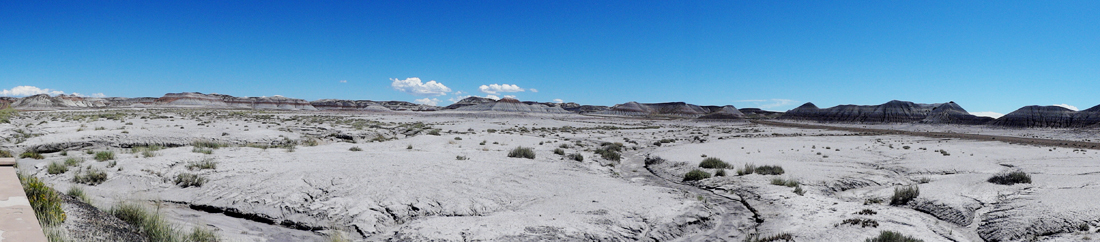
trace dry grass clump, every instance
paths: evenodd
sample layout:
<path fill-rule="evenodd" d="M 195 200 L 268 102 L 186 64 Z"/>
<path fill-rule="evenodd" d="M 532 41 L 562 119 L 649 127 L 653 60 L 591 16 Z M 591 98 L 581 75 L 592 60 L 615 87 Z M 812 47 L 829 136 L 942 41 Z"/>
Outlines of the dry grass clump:
<path fill-rule="evenodd" d="M 85 203 L 91 204 L 92 202 L 91 198 L 86 195 L 82 187 L 75 185 L 69 187 L 69 190 L 65 193 L 68 195 L 76 198 L 84 202 Z"/>
<path fill-rule="evenodd" d="M 217 165 L 217 162 L 213 161 L 213 159 L 202 159 L 204 160 L 189 162 L 185 167 L 189 170 L 197 170 L 212 169 L 216 169 Z"/>
<path fill-rule="evenodd" d="M 361 148 L 357 146 L 352 146 L 354 147 L 349 148 L 349 151 L 355 152 L 362 151 L 362 148 Z"/>
<path fill-rule="evenodd" d="M 727 175 L 725 169 L 719 169 L 717 172 L 716 170 L 715 177 L 721 176 L 725 176 Z"/>
<path fill-rule="evenodd" d="M 891 199 L 890 205 L 903 205 L 908 203 L 915 198 L 919 196 L 919 187 L 915 186 L 908 186 L 903 188 L 895 188 L 894 193 Z"/>
<path fill-rule="evenodd" d="M 69 157 L 71 158 L 67 158 L 64 162 L 65 165 L 75 167 L 80 165 L 84 160 L 83 158 Z"/>
<path fill-rule="evenodd" d="M 866 239 L 865 242 L 923 242 L 923 240 L 918 239 L 904 235 L 899 232 L 891 231 L 882 231 L 878 237 Z"/>
<path fill-rule="evenodd" d="M 192 143 L 192 146 L 197 147 L 213 149 L 219 149 L 217 148 L 227 147 L 228 145 L 222 143 L 210 141 L 196 141 Z"/>
<path fill-rule="evenodd" d="M 738 176 L 741 176 L 755 173 L 755 165 L 754 165 L 750 163 L 746 163 L 743 168 L 739 168 L 736 172 Z"/>
<path fill-rule="evenodd" d="M 685 174 L 684 177 L 683 181 L 685 182 L 690 181 L 695 181 L 710 178 L 711 176 L 710 174 L 704 171 L 697 169 L 695 169 Z"/>
<path fill-rule="evenodd" d="M 175 177 L 174 183 L 182 188 L 193 187 L 201 187 L 207 180 L 206 178 L 196 174 L 188 173 L 180 173 Z"/>
<path fill-rule="evenodd" d="M 74 175 L 73 182 L 78 183 L 90 185 L 97 185 L 103 183 L 107 178 L 107 174 L 103 171 L 97 168 L 93 168 L 90 166 L 82 170 L 84 172 L 78 172 Z"/>
<path fill-rule="evenodd" d="M 47 169 L 48 174 L 52 174 L 51 175 L 64 173 L 68 171 L 68 166 L 64 164 L 55 161 L 48 164 Z"/>
<path fill-rule="evenodd" d="M 508 153 L 508 157 L 517 158 L 521 158 L 534 159 L 536 156 L 535 152 L 530 148 L 521 147 L 517 147 Z"/>
<path fill-rule="evenodd" d="M 785 179 L 777 177 L 775 177 L 771 179 L 771 184 L 774 185 L 793 187 L 799 186 L 800 184 L 797 180 L 793 179 Z"/>
<path fill-rule="evenodd" d="M 571 159 L 575 161 L 582 162 L 584 159 L 583 155 L 578 153 L 573 153 L 568 155 L 567 154 L 566 158 Z"/>
<path fill-rule="evenodd" d="M 115 156 L 114 152 L 110 151 L 102 151 L 100 152 L 96 152 L 95 155 L 95 159 L 98 161 L 114 160 Z"/>
<path fill-rule="evenodd" d="M 0 158 L 8 158 L 13 157 L 11 152 L 7 150 L 0 150 Z"/>
<path fill-rule="evenodd" d="M 795 242 L 793 235 L 786 233 L 781 233 L 783 234 L 778 234 L 770 236 L 764 237 L 760 237 L 760 235 L 755 234 L 751 234 L 744 239 L 743 242 L 775 242 L 779 241 L 790 242 Z"/>
<path fill-rule="evenodd" d="M 987 180 L 988 182 L 1003 185 L 1012 185 L 1020 183 L 1031 183 L 1031 179 L 1029 175 L 1021 171 L 1014 171 L 1012 172 L 995 175 Z"/>
<path fill-rule="evenodd" d="M 779 175 L 784 174 L 784 169 L 780 166 L 774 166 L 767 165 L 763 166 L 760 166 L 755 168 L 755 173 L 763 175 Z"/>
<path fill-rule="evenodd" d="M 840 225 L 845 225 L 860 226 L 863 228 L 869 227 L 876 228 L 880 225 L 878 222 L 872 219 L 864 219 L 853 218 L 849 219 L 846 219 L 840 223 L 842 224 Z"/>
<path fill-rule="evenodd" d="M 700 164 L 699 167 L 703 168 L 714 169 L 723 169 L 728 168 L 731 166 L 729 164 L 725 162 L 720 159 L 713 157 L 707 157 L 709 158 L 705 158 Z"/>
<path fill-rule="evenodd" d="M 562 149 L 558 148 L 553 150 L 553 153 L 559 155 L 565 155 L 565 151 Z"/>
<path fill-rule="evenodd" d="M 620 152 L 621 152 L 623 148 L 623 144 L 619 143 L 603 142 L 601 144 L 601 148 L 595 149 L 595 153 L 600 155 L 603 159 L 607 160 L 616 161 L 621 161 L 621 156 Z"/>

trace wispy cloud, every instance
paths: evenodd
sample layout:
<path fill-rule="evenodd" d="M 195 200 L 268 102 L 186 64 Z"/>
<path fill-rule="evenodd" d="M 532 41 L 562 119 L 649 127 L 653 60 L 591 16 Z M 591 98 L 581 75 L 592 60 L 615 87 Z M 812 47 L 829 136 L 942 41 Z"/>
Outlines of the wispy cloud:
<path fill-rule="evenodd" d="M 527 89 L 530 90 L 532 92 L 533 92 L 537 93 L 538 91 L 539 90 L 532 88 Z"/>
<path fill-rule="evenodd" d="M 479 88 L 480 91 L 487 94 L 497 94 L 503 92 L 522 92 L 526 89 L 521 88 L 514 84 L 490 84 L 488 85 L 481 85 Z"/>
<path fill-rule="evenodd" d="M 999 118 L 1003 116 L 1004 116 L 1004 114 L 995 112 L 985 111 L 983 112 L 970 112 L 970 114 L 977 116 L 982 116 L 986 117 Z"/>
<path fill-rule="evenodd" d="M 495 100 L 499 100 L 500 98 L 500 97 L 493 95 L 486 95 L 486 99 L 487 98 Z"/>
<path fill-rule="evenodd" d="M 558 103 L 564 103 L 564 100 L 560 99 L 553 99 L 553 102 Z"/>
<path fill-rule="evenodd" d="M 768 109 L 780 107 L 790 106 L 797 103 L 795 100 L 785 99 L 766 99 L 768 100 L 760 99 L 754 99 L 750 100 L 739 100 L 734 102 L 745 103 L 751 103 L 757 107 L 763 109 Z"/>
<path fill-rule="evenodd" d="M 347 80 L 341 80 L 338 82 L 343 83 L 347 83 Z"/>
<path fill-rule="evenodd" d="M 434 81 L 434 80 L 424 83 L 418 77 L 412 77 L 402 80 L 391 78 L 392 81 L 391 86 L 396 90 L 410 94 L 420 96 L 440 96 L 445 95 L 452 90 L 439 82 Z"/>
<path fill-rule="evenodd" d="M 1065 104 L 1055 104 L 1052 106 L 1057 106 L 1069 109 L 1074 111 L 1078 111 L 1080 110 L 1076 107 L 1071 105 Z"/>
<path fill-rule="evenodd" d="M 33 86 L 17 86 L 11 89 L 7 89 L 0 91 L 0 96 L 28 96 L 42 94 L 56 95 L 65 94 L 64 91 L 48 89 L 44 89 Z"/>

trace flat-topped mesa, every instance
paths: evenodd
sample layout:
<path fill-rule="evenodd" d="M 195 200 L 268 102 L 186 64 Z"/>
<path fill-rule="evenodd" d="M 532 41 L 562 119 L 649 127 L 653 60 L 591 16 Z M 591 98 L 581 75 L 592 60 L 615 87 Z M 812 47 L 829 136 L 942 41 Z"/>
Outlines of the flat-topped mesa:
<path fill-rule="evenodd" d="M 952 102 L 941 104 L 921 104 L 905 101 L 894 100 L 878 105 L 840 105 L 833 107 L 821 109 L 810 102 L 784 113 L 779 119 L 807 121 L 843 123 L 900 123 L 923 122 L 958 124 L 980 124 L 985 119 L 972 116 L 956 104 Z M 943 105 L 948 105 L 931 119 L 927 119 L 933 114 L 933 110 Z"/>
<path fill-rule="evenodd" d="M 1010 127 L 1016 127 L 1029 128 L 1033 127 L 1052 128 L 1066 128 L 1075 126 L 1074 117 L 1076 112 L 1067 108 L 1056 106 L 1043 106 L 1034 105 L 1023 107 L 1001 117 L 989 123 L 991 125 Z"/>
<path fill-rule="evenodd" d="M 564 114 L 571 113 L 559 107 L 553 107 L 538 103 L 532 104 L 525 103 L 512 98 L 506 98 L 499 100 L 495 100 L 474 105 L 468 105 L 455 108 L 455 110 L 464 111 L 487 111 L 510 112 L 535 113 Z"/>
<path fill-rule="evenodd" d="M 100 108 L 108 106 L 108 101 L 102 98 L 92 98 L 61 94 L 53 97 L 47 94 L 39 94 L 18 99 L 9 105 L 12 107 L 18 109 L 58 109 L 81 108 Z"/>
<path fill-rule="evenodd" d="M 967 111 L 953 101 L 934 107 L 927 117 L 920 121 L 921 123 L 942 124 L 959 124 L 978 125 L 987 123 L 994 120 L 994 118 L 977 116 L 969 114 Z"/>
<path fill-rule="evenodd" d="M 311 101 L 310 104 L 315 108 L 319 110 L 330 110 L 353 111 L 392 111 L 390 109 L 377 102 L 369 100 L 350 100 L 328 99 L 320 99 L 322 100 Z"/>
<path fill-rule="evenodd" d="M 218 94 L 205 94 L 194 92 L 186 92 L 182 93 L 169 93 L 160 98 L 155 101 L 155 105 L 188 107 L 190 106 L 219 108 L 217 107 L 232 108 L 283 110 L 317 110 L 308 102 L 301 99 L 288 98 L 280 96 L 262 97 L 236 97 L 228 95 Z"/>
<path fill-rule="evenodd" d="M 711 112 L 698 118 L 704 120 L 741 120 L 745 119 L 745 115 L 732 105 L 727 105 L 721 107 L 717 109 L 711 109 Z M 716 107 L 714 106 L 706 106 L 709 107 Z"/>

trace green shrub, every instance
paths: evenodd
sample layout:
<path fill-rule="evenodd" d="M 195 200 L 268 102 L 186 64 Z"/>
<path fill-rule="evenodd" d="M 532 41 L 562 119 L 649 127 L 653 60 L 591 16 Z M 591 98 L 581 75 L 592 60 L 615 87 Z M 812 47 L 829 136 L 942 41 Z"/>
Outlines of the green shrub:
<path fill-rule="evenodd" d="M 212 242 L 221 240 L 214 232 L 199 226 L 194 227 L 191 233 L 186 233 L 179 231 L 176 227 L 161 216 L 159 212 L 151 211 L 144 206 L 133 203 L 120 203 L 109 209 L 108 213 L 137 228 L 140 234 L 146 237 L 152 242 Z"/>
<path fill-rule="evenodd" d="M 908 186 L 903 188 L 895 188 L 894 193 L 891 199 L 890 205 L 902 205 L 906 204 L 915 198 L 919 196 L 919 187 L 915 186 Z"/>
<path fill-rule="evenodd" d="M 730 168 L 729 164 L 725 162 L 720 159 L 713 157 L 708 157 L 703 160 L 699 165 L 699 167 L 703 168 L 714 169 L 721 169 Z"/>
<path fill-rule="evenodd" d="M 571 159 L 575 161 L 582 162 L 584 159 L 583 155 L 578 153 L 572 153 L 574 154 L 570 154 L 565 158 Z"/>
<path fill-rule="evenodd" d="M 709 178 L 712 176 L 710 174 L 706 172 L 701 170 L 695 169 L 685 174 L 684 177 L 683 181 L 687 182 L 688 181 L 695 181 Z"/>
<path fill-rule="evenodd" d="M 180 173 L 175 177 L 174 183 L 182 188 L 193 187 L 201 187 L 207 180 L 206 178 L 196 174 L 188 173 Z"/>
<path fill-rule="evenodd" d="M 192 151 L 193 153 L 197 153 L 208 154 L 208 155 L 213 153 L 213 149 L 207 148 L 197 147 L 193 147 Z"/>
<path fill-rule="evenodd" d="M 68 171 L 68 166 L 65 165 L 61 163 L 56 162 L 52 162 L 47 166 L 47 170 L 48 174 L 59 174 L 64 173 Z"/>
<path fill-rule="evenodd" d="M 1020 183 L 1031 183 L 1031 179 L 1029 175 L 1021 171 L 1015 171 L 1008 173 L 995 175 L 987 180 L 988 182 L 997 184 L 1006 185 L 1012 185 Z"/>
<path fill-rule="evenodd" d="M 95 159 L 98 161 L 114 160 L 115 156 L 114 152 L 110 151 L 102 151 L 100 152 L 96 152 L 95 155 Z"/>
<path fill-rule="evenodd" d="M 107 179 L 107 175 L 104 171 L 94 168 L 89 167 L 80 172 L 78 172 L 74 175 L 73 182 L 78 183 L 92 185 L 97 185 L 103 183 Z"/>
<path fill-rule="evenodd" d="M 307 146 L 317 146 L 319 144 L 317 140 L 313 139 L 307 139 L 301 143 L 305 144 Z"/>
<path fill-rule="evenodd" d="M 429 135 L 439 136 L 441 135 L 440 132 L 442 130 L 438 129 L 433 129 L 428 132 Z"/>
<path fill-rule="evenodd" d="M 92 150 L 85 150 L 85 153 L 90 155 L 96 153 Z"/>
<path fill-rule="evenodd" d="M 536 156 L 535 152 L 532 149 L 523 147 L 516 147 L 511 151 L 509 152 L 508 157 L 517 158 L 521 158 L 534 159 Z"/>
<path fill-rule="evenodd" d="M 352 146 L 354 147 L 349 148 L 349 151 L 358 152 L 358 151 L 362 151 L 362 149 L 361 148 L 357 146 Z"/>
<path fill-rule="evenodd" d="M 721 176 L 726 176 L 726 172 L 725 169 L 719 169 L 715 174 L 716 177 Z"/>
<path fill-rule="evenodd" d="M 791 242 L 795 241 L 792 234 L 787 233 L 778 234 L 766 237 L 761 237 L 756 234 L 751 234 L 742 241 L 746 242 L 775 242 L 780 241 Z"/>
<path fill-rule="evenodd" d="M 456 156 L 456 160 L 466 160 L 470 159 L 468 157 L 459 155 L 460 156 Z"/>
<path fill-rule="evenodd" d="M 64 164 L 68 166 L 74 166 L 72 167 L 78 166 L 85 160 L 82 158 L 70 157 L 65 160 Z"/>
<path fill-rule="evenodd" d="M 558 148 L 565 149 L 572 148 L 567 144 L 562 144 L 558 146 L 560 147 Z"/>
<path fill-rule="evenodd" d="M 923 240 L 917 239 L 912 237 L 906 236 L 898 232 L 890 231 L 882 231 L 878 237 L 867 239 L 864 241 L 869 242 L 923 242 Z"/>
<path fill-rule="evenodd" d="M 559 155 L 565 155 L 565 151 L 562 149 L 558 148 L 553 150 L 553 153 Z"/>
<path fill-rule="evenodd" d="M 21 153 L 19 158 L 23 159 L 25 158 L 38 159 L 40 159 L 38 160 L 46 158 L 40 154 L 36 152 L 31 151 L 27 151 L 23 153 Z"/>
<path fill-rule="evenodd" d="M 11 152 L 7 150 L 0 150 L 0 158 L 8 158 L 13 157 Z"/>
<path fill-rule="evenodd" d="M 784 179 L 777 177 L 775 177 L 771 179 L 771 184 L 774 185 L 784 186 L 791 187 L 796 187 L 800 185 L 800 184 L 797 180 L 793 179 Z"/>
<path fill-rule="evenodd" d="M 66 218 L 66 213 L 61 209 L 62 200 L 58 193 L 35 176 L 24 176 L 18 173 L 16 174 L 21 183 L 28 200 L 32 207 L 39 222 L 42 227 L 46 227 L 58 225 L 64 222 Z"/>

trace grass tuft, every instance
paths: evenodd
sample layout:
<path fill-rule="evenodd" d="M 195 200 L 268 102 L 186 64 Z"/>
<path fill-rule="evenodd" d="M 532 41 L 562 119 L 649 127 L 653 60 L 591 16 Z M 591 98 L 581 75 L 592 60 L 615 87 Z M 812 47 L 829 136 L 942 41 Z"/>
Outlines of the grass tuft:
<path fill-rule="evenodd" d="M 69 167 L 67 165 L 57 162 L 51 162 L 47 167 L 47 172 L 52 175 L 59 174 L 67 172 Z"/>
<path fill-rule="evenodd" d="M 751 174 L 755 173 L 755 165 L 751 164 L 752 163 L 746 163 L 743 168 L 739 168 L 736 172 L 738 176 L 748 175 Z"/>
<path fill-rule="evenodd" d="M 895 188 L 894 193 L 891 199 L 890 205 L 903 205 L 908 203 L 915 198 L 919 196 L 919 187 L 915 186 L 908 186 L 903 188 Z"/>
<path fill-rule="evenodd" d="M 64 163 L 67 166 L 71 166 L 75 167 L 80 165 L 84 160 L 83 158 L 70 157 L 65 160 Z"/>
<path fill-rule="evenodd" d="M 75 185 L 69 187 L 69 190 L 65 193 L 68 195 L 76 198 L 85 203 L 91 204 L 92 202 L 91 198 L 87 196 L 82 187 Z"/>
<path fill-rule="evenodd" d="M 99 152 L 95 152 L 95 159 L 100 162 L 108 160 L 114 160 L 115 156 L 114 152 L 110 151 L 103 151 Z"/>
<path fill-rule="evenodd" d="M 189 170 L 197 170 L 212 169 L 216 169 L 217 165 L 217 162 L 213 161 L 213 159 L 202 159 L 204 160 L 189 162 L 185 167 Z"/>
<path fill-rule="evenodd" d="M 755 172 L 756 174 L 767 175 L 779 175 L 784 174 L 784 169 L 780 166 L 772 166 L 766 165 L 764 166 L 760 166 L 755 168 Z"/>
<path fill-rule="evenodd" d="M 20 154 L 19 158 L 23 159 L 28 158 L 34 159 L 38 159 L 40 160 L 45 158 L 44 156 L 36 152 L 31 151 L 27 151 L 21 154 Z"/>
<path fill-rule="evenodd" d="M 579 153 L 574 153 L 566 156 L 566 158 L 571 159 L 575 161 L 582 162 L 584 159 L 583 155 Z"/>
<path fill-rule="evenodd" d="M 349 148 L 349 151 L 358 152 L 358 151 L 362 151 L 362 148 L 361 148 L 357 146 L 352 146 L 354 147 Z"/>
<path fill-rule="evenodd" d="M 193 187 L 200 187 L 207 182 L 206 178 L 196 174 L 188 173 L 180 173 L 175 177 L 174 183 L 182 188 Z"/>
<path fill-rule="evenodd" d="M 212 242 L 221 240 L 213 231 L 197 226 L 189 233 L 182 232 L 162 217 L 158 210 L 152 211 L 144 206 L 138 204 L 126 202 L 118 204 L 109 209 L 108 213 L 133 226 L 138 228 L 139 233 L 147 238 L 152 242 Z"/>
<path fill-rule="evenodd" d="M 530 148 L 521 147 L 517 147 L 513 149 L 513 150 L 509 152 L 508 157 L 517 158 L 521 158 L 534 159 L 536 156 L 535 152 Z"/>
<path fill-rule="evenodd" d="M 0 158 L 8 158 L 13 157 L 11 152 L 7 150 L 0 150 Z"/>
<path fill-rule="evenodd" d="M 103 183 L 107 178 L 107 174 L 103 171 L 97 168 L 93 168 L 89 167 L 83 170 L 83 172 L 78 172 L 74 175 L 73 182 L 78 183 L 90 185 L 97 185 Z"/>
<path fill-rule="evenodd" d="M 1031 183 L 1031 176 L 1021 171 L 1015 171 L 1009 173 L 999 174 L 992 177 L 987 180 L 988 182 L 1003 185 L 1012 185 L 1020 183 Z"/>

